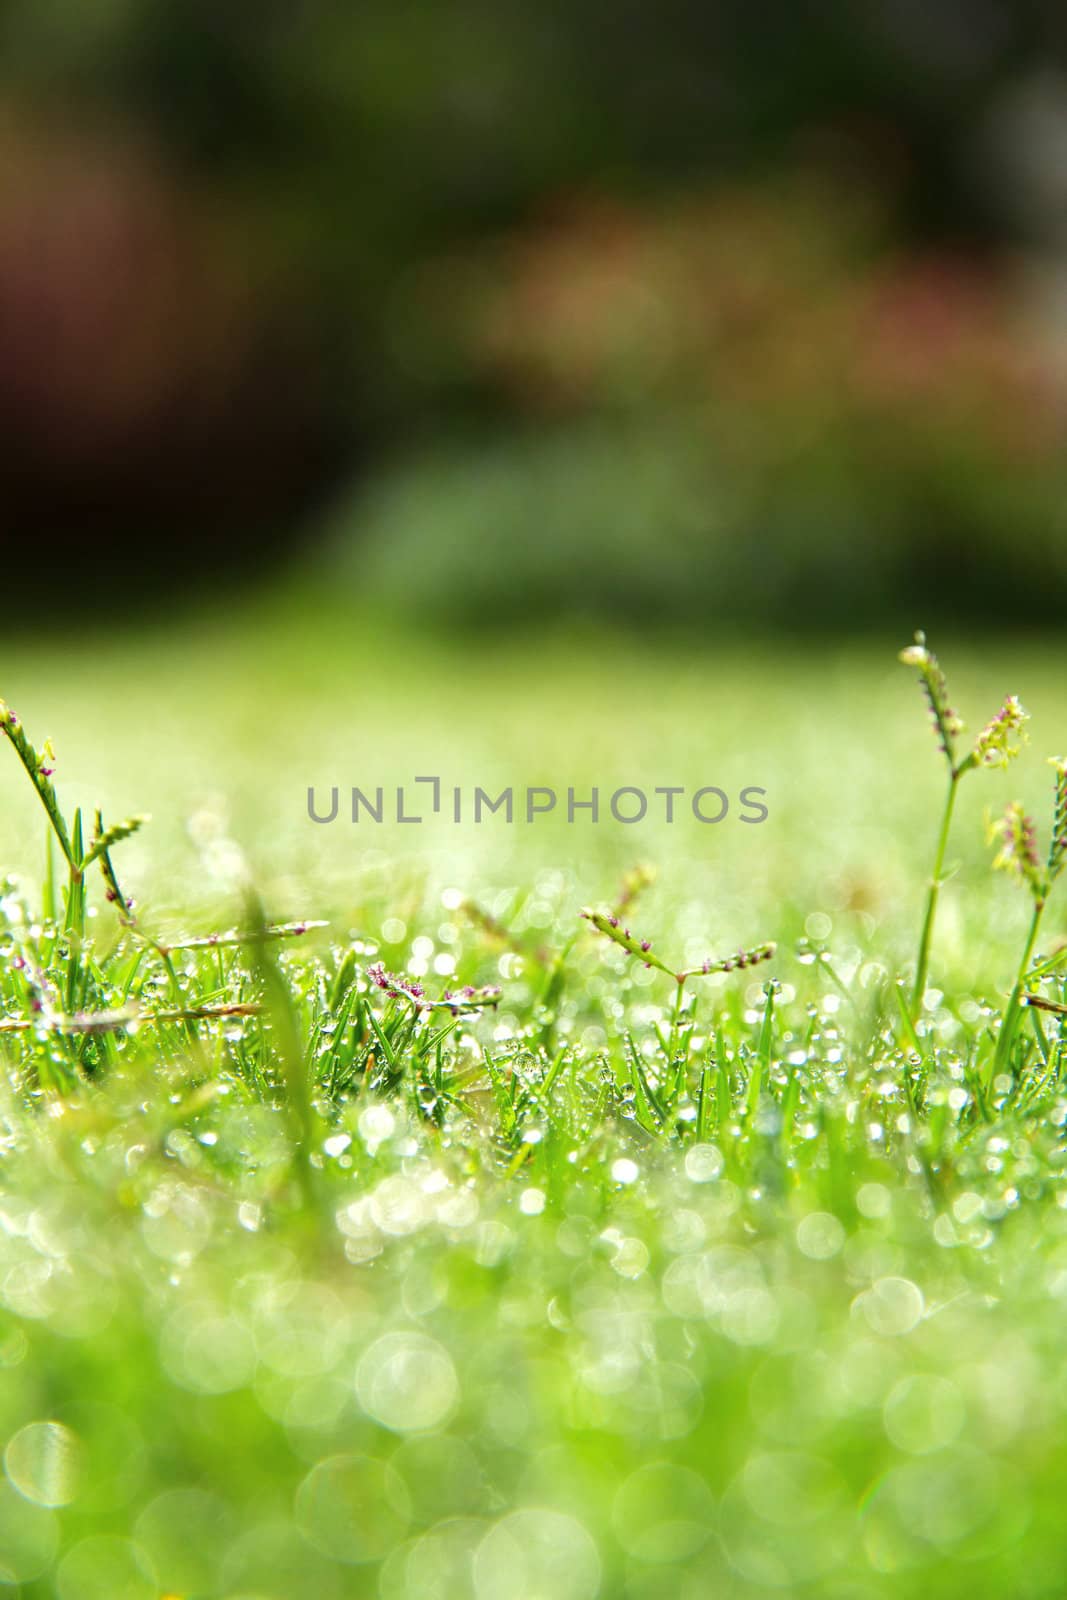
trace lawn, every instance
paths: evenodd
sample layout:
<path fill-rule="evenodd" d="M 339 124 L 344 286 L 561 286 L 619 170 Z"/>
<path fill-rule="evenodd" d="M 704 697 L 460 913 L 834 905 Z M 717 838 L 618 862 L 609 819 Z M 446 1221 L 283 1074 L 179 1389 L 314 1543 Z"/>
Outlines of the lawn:
<path fill-rule="evenodd" d="M 992 868 L 984 821 L 1024 798 L 1047 849 L 1054 779 L 1044 759 L 1067 751 L 1061 648 L 1054 643 L 936 641 L 972 737 L 1012 691 L 1031 712 L 1031 743 L 1007 772 L 978 770 L 960 786 L 924 1001 L 914 1012 L 898 980 L 913 968 L 945 789 L 944 767 L 895 637 L 816 647 L 742 639 L 646 640 L 589 629 L 444 641 L 308 596 L 221 613 L 0 646 L 0 691 L 37 747 L 51 734 L 62 812 L 109 824 L 148 811 L 152 822 L 101 856 L 71 895 L 28 776 L 0 739 L 0 1046 L 5 1056 L 0 1183 L 0 1580 L 31 1600 L 304 1600 L 543 1600 L 1062 1595 L 1065 1446 L 1063 1318 L 1067 1283 L 1067 1098 L 1059 1015 L 1023 1010 L 1006 1060 L 996 1061 L 996 1034 L 1027 938 L 1028 893 Z M 1057 950 L 1067 918 L 1064 885 L 1051 895 L 1036 954 Z M 516 816 L 470 817 L 476 788 L 514 791 Z M 348 820 L 350 789 L 382 786 L 383 822 Z M 622 788 L 650 797 L 644 821 L 616 822 L 609 801 Z M 696 820 L 691 795 L 714 787 L 731 801 L 721 823 Z M 584 919 L 585 907 L 618 913 L 637 955 Z M 527 789 L 558 793 L 554 811 L 524 820 Z M 765 821 L 741 821 L 744 788 L 764 790 Z M 308 786 L 322 809 L 339 789 L 337 821 L 308 820 Z M 600 819 L 565 808 L 598 788 Z M 670 970 L 734 963 L 676 984 Z M 397 786 L 421 823 L 395 821 Z M 682 790 L 670 824 L 658 788 Z"/>

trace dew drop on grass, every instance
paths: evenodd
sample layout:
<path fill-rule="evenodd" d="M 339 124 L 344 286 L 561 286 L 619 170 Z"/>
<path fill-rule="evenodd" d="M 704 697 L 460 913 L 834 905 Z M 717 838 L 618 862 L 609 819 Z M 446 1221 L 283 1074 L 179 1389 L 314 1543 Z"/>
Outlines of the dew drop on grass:
<path fill-rule="evenodd" d="M 804 1255 L 813 1260 L 827 1260 L 839 1253 L 845 1241 L 845 1231 L 839 1220 L 830 1213 L 812 1212 L 802 1219 L 797 1228 L 796 1233 L 798 1247 Z"/>
<path fill-rule="evenodd" d="M 891 1208 L 891 1195 L 884 1185 L 876 1183 L 868 1183 L 861 1186 L 856 1195 L 856 1205 L 861 1214 L 869 1219 L 879 1219 L 888 1216 Z"/>
<path fill-rule="evenodd" d="M 139 1515 L 135 1528 L 137 1545 L 147 1556 L 152 1574 L 160 1586 L 175 1594 L 210 1591 L 232 1534 L 232 1519 L 226 1505 L 218 1496 L 196 1488 L 179 1488 L 162 1492 Z"/>
<path fill-rule="evenodd" d="M 75 1434 L 58 1421 L 40 1421 L 27 1424 L 10 1440 L 4 1453 L 4 1466 L 8 1479 L 26 1500 L 47 1508 L 56 1508 L 69 1504 L 76 1496 L 81 1467 L 81 1447 Z"/>
<path fill-rule="evenodd" d="M 620 1276 L 629 1280 L 635 1280 L 643 1275 L 649 1264 L 650 1258 L 648 1249 L 642 1240 L 634 1237 L 620 1239 L 611 1257 L 611 1267 Z"/>
<path fill-rule="evenodd" d="M 711 1182 L 719 1178 L 724 1170 L 725 1162 L 722 1153 L 715 1145 L 708 1143 L 700 1143 L 695 1145 L 687 1152 L 684 1164 L 686 1175 L 691 1182 L 699 1184 Z"/>
<path fill-rule="evenodd" d="M 723 1332 L 733 1343 L 744 1346 L 757 1346 L 770 1343 L 778 1330 L 780 1315 L 778 1304 L 769 1290 L 762 1286 L 752 1286 L 729 1296 L 721 1312 L 720 1323 Z"/>
<path fill-rule="evenodd" d="M 322 1554 L 343 1564 L 358 1565 L 381 1560 L 405 1533 L 411 1515 L 407 1489 L 400 1475 L 388 1464 L 360 1455 L 340 1455 L 321 1460 L 302 1481 L 295 1496 L 295 1518 L 305 1536 Z"/>
<path fill-rule="evenodd" d="M 69 1550 L 60 1563 L 56 1578 L 56 1592 L 60 1600 L 138 1600 L 156 1600 L 159 1590 L 149 1576 L 150 1568 L 145 1553 L 130 1540 L 114 1535 L 101 1534 L 86 1538 Z"/>
<path fill-rule="evenodd" d="M 40 1576 L 52 1563 L 58 1542 L 58 1522 L 51 1511 L 26 1501 L 7 1483 L 0 1480 L 0 1581 L 13 1585 L 31 1582 Z"/>
<path fill-rule="evenodd" d="M 385 1334 L 367 1349 L 357 1367 L 355 1383 L 357 1397 L 364 1412 L 385 1427 L 397 1433 L 416 1433 L 438 1426 L 454 1409 L 459 1397 L 459 1382 L 450 1355 L 439 1343 L 425 1335 L 410 1333 Z"/>
<path fill-rule="evenodd" d="M 169 1376 L 179 1387 L 201 1394 L 219 1395 L 241 1388 L 251 1380 L 255 1363 L 255 1348 L 248 1330 L 235 1318 L 194 1305 L 184 1306 L 165 1323 L 160 1343 L 161 1361 Z"/>
<path fill-rule="evenodd" d="M 858 1296 L 854 1304 L 861 1312 L 872 1331 L 884 1337 L 899 1337 L 907 1334 L 915 1328 L 923 1316 L 924 1300 L 921 1290 L 911 1281 L 902 1277 L 888 1276 L 878 1279 L 870 1288 Z"/>
<path fill-rule="evenodd" d="M 398 1173 L 381 1181 L 372 1192 L 368 1201 L 369 1215 L 380 1232 L 395 1236 L 402 1236 L 415 1233 L 424 1222 L 426 1215 L 422 1194 L 414 1182 Z"/>
<path fill-rule="evenodd" d="M 957 1386 L 947 1379 L 932 1374 L 914 1374 L 901 1379 L 892 1389 L 885 1403 L 883 1414 L 886 1434 L 897 1448 L 913 1455 L 925 1455 L 946 1447 L 953 1442 L 962 1430 L 965 1419 L 964 1403 Z"/>
<path fill-rule="evenodd" d="M 584 1526 L 569 1514 L 545 1508 L 524 1508 L 510 1513 L 489 1530 L 476 1550 L 473 1566 L 474 1587 L 477 1600 L 562 1600 L 591 1600 L 600 1592 L 601 1568 L 596 1544 Z"/>
<path fill-rule="evenodd" d="M 966 1225 L 982 1215 L 983 1207 L 982 1197 L 972 1191 L 966 1191 L 956 1197 L 952 1206 L 953 1214 L 957 1222 Z"/>
<path fill-rule="evenodd" d="M 619 1543 L 634 1559 L 655 1564 L 680 1562 L 695 1554 L 710 1538 L 714 1506 L 711 1494 L 702 1477 L 690 1469 L 663 1462 L 653 1462 L 638 1468 L 622 1485 L 615 1496 L 612 1518 Z"/>
<path fill-rule="evenodd" d="M 789 1529 L 793 1534 L 816 1523 L 834 1509 L 842 1496 L 842 1486 L 833 1467 L 823 1459 L 794 1451 L 781 1451 L 755 1455 L 748 1460 L 742 1472 L 743 1491 L 748 1504 L 760 1519 L 771 1525 Z"/>
<path fill-rule="evenodd" d="M 438 1524 L 419 1538 L 393 1552 L 381 1569 L 378 1590 L 381 1600 L 447 1600 L 471 1597 L 473 1553 L 485 1532 L 486 1522 L 472 1517 L 452 1517 Z"/>
<path fill-rule="evenodd" d="M 369 1153 L 373 1154 L 379 1145 L 391 1138 L 396 1128 L 396 1120 L 390 1108 L 383 1104 L 374 1104 L 365 1108 L 360 1115 L 358 1125 L 360 1136 Z"/>

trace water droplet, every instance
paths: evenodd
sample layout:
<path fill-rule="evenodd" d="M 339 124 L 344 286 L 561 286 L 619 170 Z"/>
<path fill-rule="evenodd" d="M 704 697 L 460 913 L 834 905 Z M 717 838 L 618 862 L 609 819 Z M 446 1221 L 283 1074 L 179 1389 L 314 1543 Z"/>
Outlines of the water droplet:
<path fill-rule="evenodd" d="M 4 1466 L 9 1480 L 25 1499 L 41 1506 L 52 1508 L 68 1505 L 76 1496 L 81 1465 L 81 1447 L 76 1435 L 58 1421 L 42 1421 L 29 1424 L 14 1435 L 4 1452 Z"/>

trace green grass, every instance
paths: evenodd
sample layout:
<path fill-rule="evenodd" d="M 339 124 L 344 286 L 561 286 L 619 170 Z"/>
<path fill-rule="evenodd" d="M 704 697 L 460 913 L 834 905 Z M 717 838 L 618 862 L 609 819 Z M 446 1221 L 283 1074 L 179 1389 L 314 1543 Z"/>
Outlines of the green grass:
<path fill-rule="evenodd" d="M 32 739 L 55 736 L 58 804 L 110 822 L 147 809 L 154 821 L 109 853 L 138 925 L 122 927 L 96 862 L 71 901 L 58 862 L 46 883 L 45 816 L 10 748 L 1 748 L 0 1016 L 37 1026 L 6 1032 L 0 1200 L 0 1577 L 25 1597 L 460 1600 L 793 1596 L 1058 1596 L 1062 1591 L 1062 1505 L 1067 1486 L 1062 1326 L 1067 1280 L 1067 1097 L 1059 1017 L 1023 1012 L 1006 1071 L 995 1070 L 996 1032 L 1026 937 L 1027 900 L 991 870 L 982 817 L 1020 793 L 1048 829 L 1048 754 L 1067 745 L 1056 647 L 943 648 L 958 708 L 977 729 L 1009 690 L 1031 710 L 1033 746 L 1009 774 L 980 772 L 960 788 L 922 1015 L 912 1031 L 906 1001 L 943 797 L 943 776 L 893 639 L 811 655 L 726 640 L 702 653 L 589 635 L 447 646 L 332 612 L 266 607 L 143 636 L 102 634 L 80 649 L 23 644 L 0 663 L 0 685 Z M 527 824 L 314 827 L 305 816 L 306 785 L 392 785 L 430 771 L 458 784 L 765 786 L 767 823 Z M 624 917 L 674 969 L 774 939 L 773 963 L 677 985 L 583 923 L 582 906 L 613 906 L 637 862 L 656 866 Z M 462 984 L 500 987 L 498 1005 L 420 1012 L 367 977 L 375 960 L 421 981 L 431 999 Z M 1051 897 L 1039 953 L 1057 948 L 1066 913 Z M 262 919 L 329 924 L 270 938 Z"/>

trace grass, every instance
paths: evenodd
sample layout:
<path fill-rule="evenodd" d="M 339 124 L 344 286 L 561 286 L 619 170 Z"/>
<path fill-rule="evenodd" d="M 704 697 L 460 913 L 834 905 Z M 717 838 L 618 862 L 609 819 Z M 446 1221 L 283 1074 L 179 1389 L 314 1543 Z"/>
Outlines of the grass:
<path fill-rule="evenodd" d="M 975 727 L 1012 690 L 1031 712 L 1032 747 L 1009 772 L 980 773 L 955 795 L 925 990 L 910 1002 L 944 784 L 891 640 L 805 658 L 737 645 L 701 654 L 589 636 L 450 647 L 300 608 L 266 608 L 143 637 L 103 634 L 82 658 L 29 644 L 0 665 L 31 753 L 0 749 L 0 817 L 9 876 L 0 901 L 0 1047 L 5 1059 L 0 1188 L 0 1575 L 14 1593 L 67 1600 L 344 1598 L 514 1600 L 730 1596 L 1057 1596 L 1062 1592 L 1063 1298 L 1067 1291 L 1067 1098 L 1061 1014 L 1019 1007 L 1007 1048 L 998 1045 L 1033 907 L 991 870 L 982 821 L 1018 795 L 1040 816 L 1049 810 L 1045 752 L 1066 745 L 1056 648 L 946 649 L 957 707 Z M 314 826 L 305 789 L 400 783 L 433 771 L 460 785 L 766 787 L 766 823 L 567 822 Z M 1035 962 L 1059 949 L 1064 903 L 1049 895 Z M 1030 984 L 1051 1007 L 1066 999 L 1055 965 Z M 108 826 L 145 807 L 154 821 L 106 844 Z"/>

